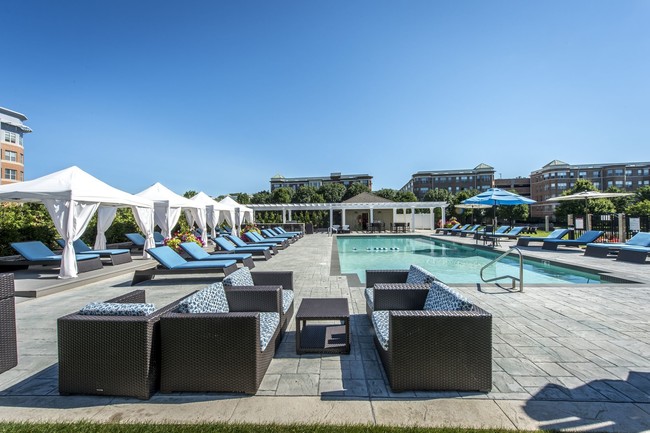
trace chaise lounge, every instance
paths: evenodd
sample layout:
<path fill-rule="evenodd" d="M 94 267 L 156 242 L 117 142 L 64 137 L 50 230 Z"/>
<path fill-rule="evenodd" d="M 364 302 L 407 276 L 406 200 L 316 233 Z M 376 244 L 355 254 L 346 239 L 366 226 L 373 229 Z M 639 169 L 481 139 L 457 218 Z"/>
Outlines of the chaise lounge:
<path fill-rule="evenodd" d="M 112 265 L 117 265 L 130 262 L 132 261 L 131 255 L 129 249 L 113 249 L 95 250 L 90 248 L 85 242 L 80 239 L 78 239 L 73 242 L 73 247 L 76 254 L 97 254 L 101 258 L 107 258 L 109 263 Z M 57 239 L 56 242 L 61 248 L 65 248 L 65 241 L 62 239 Z"/>
<path fill-rule="evenodd" d="M 227 240 L 220 236 L 213 239 L 216 245 L 216 246 L 226 253 L 247 253 L 265 257 L 264 260 L 269 260 L 272 256 L 272 246 L 256 245 L 245 246 L 239 247 L 240 246 L 235 247 Z"/>
<path fill-rule="evenodd" d="M 148 249 L 147 251 L 160 265 L 149 269 L 139 270 L 135 270 L 131 284 L 132 286 L 141 282 L 153 279 L 156 275 L 177 275 L 200 274 L 205 274 L 217 272 L 223 272 L 226 276 L 235 271 L 237 267 L 235 260 L 220 260 L 198 261 L 188 262 L 168 246 L 164 246 Z"/>
<path fill-rule="evenodd" d="M 645 263 L 647 258 L 650 253 L 650 247 L 636 246 L 625 246 L 620 249 L 617 259 L 617 261 L 623 261 L 637 263 Z"/>
<path fill-rule="evenodd" d="M 184 242 L 179 245 L 183 250 L 186 253 L 190 256 L 192 260 L 199 261 L 210 261 L 224 259 L 228 260 L 229 259 L 235 260 L 240 263 L 249 268 L 254 268 L 255 266 L 251 253 L 231 253 L 227 252 L 221 253 L 217 252 L 213 253 L 208 253 L 195 242 Z"/>
<path fill-rule="evenodd" d="M 549 250 L 557 250 L 558 246 L 573 246 L 578 247 L 586 245 L 586 244 L 594 242 L 605 233 L 603 231 L 591 230 L 584 233 L 578 238 L 574 240 L 566 239 L 548 239 L 543 242 L 542 249 Z"/>
<path fill-rule="evenodd" d="M 145 238 L 141 234 L 137 233 L 126 233 L 125 236 L 132 243 L 131 250 L 134 251 L 143 251 L 145 243 Z M 164 246 L 164 238 L 162 241 L 156 240 L 154 235 L 155 246 Z"/>
<path fill-rule="evenodd" d="M 532 237 L 528 236 L 524 237 L 519 237 L 517 242 L 517 246 L 528 246 L 532 242 L 543 242 L 547 240 L 562 239 L 565 235 L 569 233 L 569 229 L 556 229 L 545 237 Z"/>
<path fill-rule="evenodd" d="M 251 241 L 251 243 L 247 243 L 243 241 L 243 240 L 236 236 L 230 235 L 224 235 L 226 239 L 227 239 L 231 242 L 237 247 L 265 246 L 270 248 L 273 254 L 277 254 L 279 249 L 284 249 L 286 246 L 279 245 L 275 242 L 267 242 Z"/>
<path fill-rule="evenodd" d="M 623 247 L 633 246 L 642 247 L 650 247 L 650 233 L 638 232 L 625 243 L 589 243 L 586 245 L 585 256 L 598 257 L 606 257 L 610 254 L 618 254 Z"/>
<path fill-rule="evenodd" d="M 15 260 L 3 262 L 3 269 L 11 270 L 27 269 L 30 265 L 59 266 L 61 265 L 62 256 L 56 254 L 43 243 L 39 241 L 30 241 L 26 242 L 21 242 L 11 243 L 11 245 L 25 260 Z M 76 254 L 77 266 L 78 272 L 86 272 L 103 268 L 102 263 L 98 254 Z"/>

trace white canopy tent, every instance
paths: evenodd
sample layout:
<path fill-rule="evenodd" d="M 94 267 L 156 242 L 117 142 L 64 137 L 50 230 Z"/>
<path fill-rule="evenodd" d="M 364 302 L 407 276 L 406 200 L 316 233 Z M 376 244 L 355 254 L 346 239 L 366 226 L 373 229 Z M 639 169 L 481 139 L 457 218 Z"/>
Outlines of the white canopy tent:
<path fill-rule="evenodd" d="M 179 220 L 182 209 L 189 209 L 192 213 L 194 219 L 205 231 L 206 225 L 206 215 L 204 206 L 196 202 L 179 195 L 170 190 L 160 183 L 155 183 L 154 185 L 136 194 L 137 196 L 149 199 L 154 202 L 154 223 L 160 227 L 162 235 L 166 238 L 170 238 L 172 229 Z"/>
<path fill-rule="evenodd" d="M 238 203 L 233 199 L 229 196 L 227 196 L 219 202 L 235 208 L 235 219 L 233 229 L 233 234 L 236 227 L 238 228 L 241 226 L 242 222 L 247 221 L 253 224 L 254 220 L 253 209 L 244 205 Z"/>
<path fill-rule="evenodd" d="M 75 166 L 29 181 L 0 186 L 0 201 L 31 202 L 42 202 L 51 216 L 58 233 L 66 242 L 63 250 L 59 278 L 77 278 L 77 265 L 72 244 L 75 240 L 79 239 L 87 227 L 93 214 L 99 209 L 96 246 L 105 246 L 105 231 L 114 217 L 117 207 L 131 207 L 138 225 L 146 237 L 145 248 L 154 246 L 153 231 L 153 202 L 144 198 L 135 196 L 110 186 Z"/>
<path fill-rule="evenodd" d="M 235 215 L 235 209 L 232 207 L 222 203 L 218 202 L 203 192 L 198 193 L 190 199 L 205 207 L 206 215 L 206 223 L 211 229 L 211 235 L 214 239 L 216 235 L 216 228 L 221 222 L 226 221 L 232 227 L 234 227 Z M 186 211 L 186 217 L 191 226 L 195 221 L 199 226 L 200 224 L 194 218 L 191 212 Z M 205 228 L 202 228 L 203 232 L 201 233 L 206 233 Z"/>

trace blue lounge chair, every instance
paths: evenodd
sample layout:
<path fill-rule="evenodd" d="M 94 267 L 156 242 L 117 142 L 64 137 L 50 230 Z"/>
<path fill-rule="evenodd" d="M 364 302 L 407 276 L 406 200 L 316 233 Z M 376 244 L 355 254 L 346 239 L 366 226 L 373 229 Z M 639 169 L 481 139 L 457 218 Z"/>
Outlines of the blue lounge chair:
<path fill-rule="evenodd" d="M 647 258 L 650 253 L 650 247 L 636 246 L 625 246 L 620 249 L 617 259 L 617 261 L 623 261 L 637 263 L 645 263 Z"/>
<path fill-rule="evenodd" d="M 254 242 L 271 243 L 275 243 L 280 248 L 285 248 L 289 246 L 289 240 L 285 238 L 266 238 L 255 232 L 250 231 L 243 234 L 248 239 Z"/>
<path fill-rule="evenodd" d="M 143 250 L 145 243 L 145 238 L 141 234 L 137 233 L 126 233 L 125 235 L 129 241 L 131 241 L 133 245 L 131 248 L 133 250 Z M 164 246 L 164 237 L 162 242 L 156 241 L 155 246 Z M 155 235 L 153 239 L 155 240 Z"/>
<path fill-rule="evenodd" d="M 594 242 L 605 233 L 602 231 L 591 230 L 593 231 L 588 231 L 582 234 L 578 239 L 572 240 L 557 239 L 545 240 L 542 246 L 542 249 L 551 250 L 557 250 L 558 246 L 575 246 L 577 247 L 585 245 Z"/>
<path fill-rule="evenodd" d="M 294 235 L 290 235 L 286 234 L 280 235 L 277 234 L 273 231 L 269 229 L 262 229 L 261 232 L 265 238 L 284 239 L 286 239 L 292 241 L 294 240 Z"/>
<path fill-rule="evenodd" d="M 3 266 L 4 270 L 14 270 L 27 269 L 30 265 L 57 266 L 61 265 L 62 256 L 56 254 L 40 241 L 30 241 L 26 242 L 19 242 L 11 243 L 12 248 L 16 250 L 25 260 L 14 260 L 3 262 Z M 98 254 L 76 254 L 78 272 L 85 272 L 102 268 L 102 263 Z"/>
<path fill-rule="evenodd" d="M 545 237 L 519 237 L 518 239 L 517 246 L 528 246 L 530 242 L 544 242 L 545 240 L 560 239 L 564 237 L 565 235 L 569 233 L 569 229 L 556 229 L 547 236 Z"/>
<path fill-rule="evenodd" d="M 467 230 L 472 225 L 468 224 L 466 224 L 459 228 L 454 228 L 450 229 L 447 233 L 446 231 L 445 234 L 449 234 L 453 235 L 460 234 L 463 230 Z"/>
<path fill-rule="evenodd" d="M 650 233 L 638 232 L 630 239 L 624 243 L 589 243 L 586 245 L 585 256 L 600 257 L 606 257 L 610 254 L 616 254 L 624 247 L 631 246 L 646 247 L 650 247 Z"/>
<path fill-rule="evenodd" d="M 101 258 L 108 258 L 111 265 L 116 265 L 131 262 L 132 260 L 129 249 L 115 249 L 93 250 L 84 242 L 80 239 L 78 239 L 73 242 L 73 247 L 76 254 L 97 254 Z M 57 239 L 56 242 L 61 248 L 65 248 L 65 241 L 62 239 Z"/>
<path fill-rule="evenodd" d="M 304 235 L 304 233 L 300 231 L 286 231 L 284 228 L 280 227 L 275 227 L 274 230 L 280 234 L 293 234 L 298 236 L 299 237 L 303 237 Z"/>
<path fill-rule="evenodd" d="M 439 233 L 445 234 L 449 232 L 450 230 L 459 228 L 461 226 L 460 223 L 457 223 L 453 225 L 453 226 L 445 228 L 446 227 L 441 227 L 436 229 L 435 232 L 437 234 L 441 234 Z"/>
<path fill-rule="evenodd" d="M 255 266 L 251 253 L 231 253 L 227 252 L 221 253 L 216 252 L 211 254 L 207 252 L 195 242 L 182 242 L 180 245 L 184 252 L 190 256 L 192 260 L 201 261 L 219 260 L 224 259 L 229 260 L 231 259 L 243 264 L 243 266 L 250 268 L 254 268 Z"/>
<path fill-rule="evenodd" d="M 297 240 L 301 237 L 299 235 L 295 233 L 291 233 L 281 232 L 276 229 L 272 228 L 268 229 L 266 229 L 267 231 L 262 230 L 262 232 L 272 237 L 285 237 L 292 240 Z"/>
<path fill-rule="evenodd" d="M 511 229 L 512 230 L 506 232 L 498 233 L 493 234 L 489 233 L 485 235 L 489 238 L 493 238 L 492 237 L 501 239 L 505 238 L 510 239 L 517 239 L 519 235 L 526 227 L 524 226 L 518 226 L 520 227 L 515 227 Z"/>
<path fill-rule="evenodd" d="M 215 244 L 220 248 L 227 253 L 245 253 L 263 256 L 266 261 L 271 258 L 272 251 L 271 246 L 255 245 L 240 247 L 236 247 L 232 245 L 229 241 L 220 236 L 214 239 Z"/>
<path fill-rule="evenodd" d="M 270 247 L 272 253 L 277 255 L 278 251 L 278 246 L 276 242 L 255 242 L 251 241 L 251 243 L 247 243 L 243 241 L 243 240 L 236 236 L 228 235 L 224 235 L 226 239 L 233 243 L 237 247 L 242 247 L 261 246 Z M 282 245 L 280 248 L 284 248 Z"/>
<path fill-rule="evenodd" d="M 469 235 L 474 235 L 478 230 L 481 226 L 480 224 L 475 224 L 477 225 L 474 225 L 465 230 L 461 230 L 460 234 L 459 232 L 460 237 L 466 237 Z"/>
<path fill-rule="evenodd" d="M 236 260 L 187 261 L 168 246 L 164 246 L 148 249 L 147 251 L 160 265 L 149 269 L 135 271 L 131 286 L 144 281 L 153 279 L 157 275 L 174 275 L 197 274 L 205 274 L 215 272 L 223 272 L 226 276 L 237 270 Z"/>
<path fill-rule="evenodd" d="M 160 232 L 154 231 L 153 236 L 156 243 L 156 245 L 163 245 L 164 243 L 165 237 Z"/>

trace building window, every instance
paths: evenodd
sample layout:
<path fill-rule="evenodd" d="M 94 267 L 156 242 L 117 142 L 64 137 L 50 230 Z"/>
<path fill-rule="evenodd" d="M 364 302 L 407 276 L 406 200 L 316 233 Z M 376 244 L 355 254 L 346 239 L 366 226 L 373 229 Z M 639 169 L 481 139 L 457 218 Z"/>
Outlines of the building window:
<path fill-rule="evenodd" d="M 15 162 L 17 161 L 17 153 L 13 151 L 5 150 L 4 155 L 4 159 L 8 161 Z"/>
<path fill-rule="evenodd" d="M 22 147 L 23 145 L 23 136 L 21 135 L 18 136 L 19 140 L 19 143 Z"/>
<path fill-rule="evenodd" d="M 5 168 L 5 179 L 12 180 L 16 180 L 17 172 L 16 170 L 12 169 Z"/>
<path fill-rule="evenodd" d="M 16 134 L 12 132 L 6 131 L 5 132 L 4 137 L 6 142 L 11 143 L 16 143 Z"/>
<path fill-rule="evenodd" d="M 585 171 L 581 171 L 578 173 L 578 177 L 581 178 L 586 178 L 587 176 L 587 172 Z"/>
<path fill-rule="evenodd" d="M 634 182 L 630 181 L 626 181 L 625 183 L 625 187 L 628 188 L 632 188 L 632 183 Z"/>
<path fill-rule="evenodd" d="M 600 189 L 600 182 L 596 181 L 597 182 L 592 182 L 594 186 L 598 189 Z"/>

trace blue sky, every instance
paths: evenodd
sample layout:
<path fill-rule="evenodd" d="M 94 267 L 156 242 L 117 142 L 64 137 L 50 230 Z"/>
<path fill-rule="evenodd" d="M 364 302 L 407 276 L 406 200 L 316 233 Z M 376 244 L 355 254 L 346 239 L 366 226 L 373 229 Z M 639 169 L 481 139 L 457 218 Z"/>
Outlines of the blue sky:
<path fill-rule="evenodd" d="M 114 186 L 135 193 L 158 181 L 179 193 L 192 189 L 214 195 L 240 191 L 252 193 L 269 189 L 269 178 L 278 173 L 288 177 L 364 173 L 374 176 L 374 188 L 401 188 L 415 171 L 470 168 L 482 162 L 492 165 L 502 177 L 526 176 L 555 158 L 571 163 L 648 161 L 650 152 L 650 1 L 383 1 L 379 0 L 327 1 L 48 1 L 23 0 L 3 5 L 4 62 L 0 72 L 0 105 L 24 113 L 33 132 L 25 138 L 26 178 L 31 179 L 74 164 Z"/>

